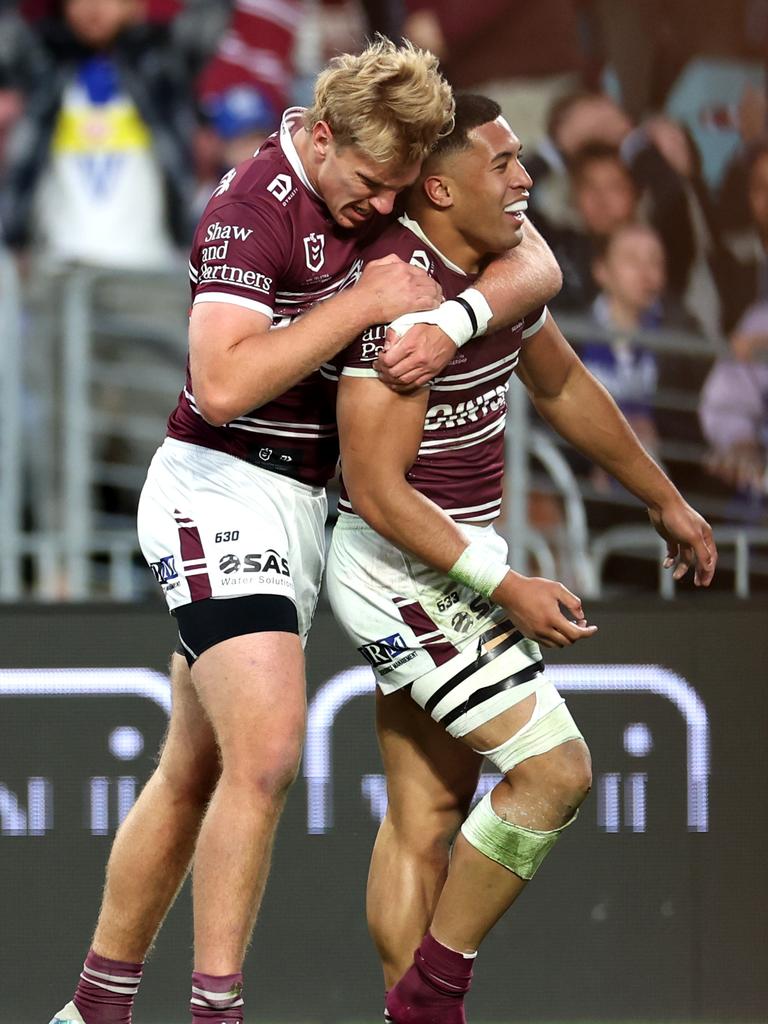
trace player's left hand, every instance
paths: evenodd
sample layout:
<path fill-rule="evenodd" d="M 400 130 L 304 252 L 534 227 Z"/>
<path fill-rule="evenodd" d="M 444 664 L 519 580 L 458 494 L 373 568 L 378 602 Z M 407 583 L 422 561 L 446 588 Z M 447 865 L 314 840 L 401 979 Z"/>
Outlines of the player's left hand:
<path fill-rule="evenodd" d="M 648 509 L 649 516 L 656 531 L 667 543 L 667 555 L 663 564 L 664 568 L 673 568 L 673 578 L 678 581 L 685 576 L 691 566 L 695 567 L 694 580 L 695 586 L 709 586 L 714 576 L 718 554 L 711 527 L 693 508 L 681 498 L 659 509 Z"/>
<path fill-rule="evenodd" d="M 439 327 L 420 321 L 420 313 L 401 316 L 395 323 L 402 333 L 392 329 L 388 331 L 384 349 L 373 364 L 382 381 L 395 390 L 411 390 L 425 385 L 443 370 L 454 357 L 458 347 Z"/>

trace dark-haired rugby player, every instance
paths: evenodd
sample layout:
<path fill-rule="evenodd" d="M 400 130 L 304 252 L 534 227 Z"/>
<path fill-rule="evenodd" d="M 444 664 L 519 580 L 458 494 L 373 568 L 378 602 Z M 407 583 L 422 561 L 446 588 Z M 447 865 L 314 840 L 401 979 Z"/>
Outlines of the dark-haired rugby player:
<path fill-rule="evenodd" d="M 507 383 L 517 371 L 540 414 L 567 440 L 615 476 L 647 506 L 653 524 L 668 543 L 668 563 L 678 579 L 694 563 L 697 584 L 710 584 L 717 553 L 710 529 L 646 453 L 605 390 L 585 369 L 544 308 L 463 348 L 428 389 L 398 395 L 379 380 L 372 365 L 384 342 L 386 326 L 370 328 L 339 357 L 340 377 L 337 406 L 344 486 L 328 567 L 328 584 L 335 615 L 377 674 L 377 724 L 388 784 L 389 807 L 376 841 L 368 889 L 368 917 L 384 965 L 388 1019 L 396 1024 L 461 1024 L 477 948 L 538 868 L 590 789 L 590 756 L 577 726 L 544 670 L 539 645 L 563 647 L 593 635 L 578 598 L 556 581 L 521 576 L 506 565 L 506 544 L 491 525 L 501 506 Z M 407 212 L 367 252 L 371 260 L 387 252 L 427 269 L 448 298 L 463 294 L 489 257 L 510 248 L 520 238 L 531 180 L 520 161 L 520 143 L 490 99 L 459 95 L 454 130 L 440 140 L 407 198 Z M 503 777 L 499 784 L 467 815 L 483 756 L 491 759 Z"/>

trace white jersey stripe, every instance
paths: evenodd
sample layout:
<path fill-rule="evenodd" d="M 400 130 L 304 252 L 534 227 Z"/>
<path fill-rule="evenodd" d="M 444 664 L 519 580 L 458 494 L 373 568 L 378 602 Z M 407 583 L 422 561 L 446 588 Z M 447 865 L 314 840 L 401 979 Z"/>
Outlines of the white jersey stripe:
<path fill-rule="evenodd" d="M 212 292 L 203 292 L 194 297 L 193 305 L 205 302 L 218 302 L 235 305 L 250 309 L 266 316 L 271 321 L 273 317 L 273 312 L 271 308 L 263 303 L 240 296 L 234 295 L 228 293 Z"/>
<path fill-rule="evenodd" d="M 546 321 L 548 314 L 548 310 L 545 306 L 541 315 L 535 323 L 524 330 L 522 334 L 522 339 L 527 339 L 537 333 L 543 326 Z"/>
<path fill-rule="evenodd" d="M 323 433 L 333 436 L 336 432 L 336 423 L 302 423 L 291 421 L 276 421 L 266 420 L 255 417 L 241 417 L 231 422 L 235 425 L 245 422 L 270 428 L 279 427 L 291 427 L 308 431 L 307 436 L 311 438 Z M 192 409 L 199 414 L 193 394 L 185 386 L 184 394 Z"/>
<path fill-rule="evenodd" d="M 496 369 L 500 371 L 505 365 L 516 362 L 519 356 L 520 349 L 518 348 L 513 352 L 494 362 L 483 366 L 475 370 L 467 372 L 463 374 L 452 374 L 449 376 L 436 378 L 437 384 L 444 380 L 453 382 L 472 379 L 485 374 L 492 370 Z"/>
<path fill-rule="evenodd" d="M 227 425 L 230 429 L 241 430 L 248 432 L 262 434 L 267 437 L 288 437 L 305 439 L 310 440 L 318 440 L 333 438 L 334 434 L 312 434 L 278 430 L 273 427 L 269 428 L 263 427 L 253 427 L 233 421 Z"/>
<path fill-rule="evenodd" d="M 501 498 L 478 505 L 449 509 L 445 510 L 452 514 L 467 513 L 477 511 L 482 511 L 494 507 L 498 507 L 501 502 Z"/>
<path fill-rule="evenodd" d="M 378 378 L 378 374 L 376 370 L 360 367 L 352 367 L 346 366 L 342 368 L 342 375 L 353 377 L 361 377 Z"/>
<path fill-rule="evenodd" d="M 505 427 L 506 412 L 500 418 L 486 424 L 480 429 L 474 432 L 455 437 L 436 438 L 423 440 L 419 450 L 427 452 L 444 450 L 456 446 L 465 447 L 464 442 L 469 441 L 476 442 L 493 436 Z"/>
<path fill-rule="evenodd" d="M 476 523 L 489 522 L 497 518 L 501 510 L 501 502 L 498 507 L 492 511 L 481 515 L 477 514 L 471 514 L 465 515 L 455 514 L 448 511 L 447 514 L 458 522 Z"/>
<path fill-rule="evenodd" d="M 432 384 L 430 389 L 434 392 L 445 392 L 472 389 L 479 385 L 498 379 L 500 375 L 497 370 L 487 375 L 468 382 L 457 384 Z M 517 366 L 517 358 L 508 368 L 509 373 Z"/>

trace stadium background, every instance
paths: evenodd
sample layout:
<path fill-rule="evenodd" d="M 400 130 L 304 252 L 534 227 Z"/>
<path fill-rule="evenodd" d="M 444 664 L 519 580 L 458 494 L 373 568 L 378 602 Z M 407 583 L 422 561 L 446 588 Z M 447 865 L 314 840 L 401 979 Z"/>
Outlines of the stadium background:
<path fill-rule="evenodd" d="M 601 632 L 591 644 L 549 658 L 558 668 L 589 664 L 585 677 L 600 680 L 603 665 L 625 690 L 569 693 L 569 702 L 593 749 L 596 784 L 576 826 L 483 948 L 468 1006 L 472 1021 L 764 1021 L 768 990 L 764 959 L 768 889 L 764 864 L 768 819 L 764 793 L 768 603 L 697 594 L 668 603 L 652 598 L 627 599 L 593 607 Z M 167 719 L 161 705 L 145 696 L 110 694 L 121 678 L 130 686 L 164 671 L 174 635 L 160 605 L 0 607 L 0 748 L 3 757 L 0 781 L 1 1022 L 42 1020 L 67 997 L 88 943 L 118 811 L 118 792 L 147 778 Z M 321 1023 L 378 1021 L 382 993 L 378 967 L 364 925 L 363 898 L 368 856 L 374 835 L 378 761 L 372 738 L 369 680 L 324 607 L 315 624 L 309 655 L 310 701 L 339 673 L 354 667 L 358 692 L 330 715 L 328 731 L 332 790 L 325 833 L 307 834 L 323 826 L 316 799 L 308 822 L 308 785 L 304 774 L 296 781 L 279 833 L 273 872 L 246 972 L 252 1020 Z M 186 888 L 162 931 L 138 999 L 137 1018 L 151 1023 L 181 1020 L 191 957 L 191 913 Z M 692 729 L 710 740 L 709 797 L 688 808 L 686 777 L 707 771 L 706 743 L 689 744 Z M 687 716 L 661 690 L 670 678 L 694 690 L 706 714 L 705 723 L 689 699 Z M 646 776 L 644 806 L 627 800 L 630 775 Z M 618 780 L 617 821 L 605 810 L 610 777 Z M 315 766 L 324 734 L 310 703 Z M 116 677 L 104 669 L 144 670 Z M 42 672 L 53 669 L 92 670 L 73 674 Z M 658 691 L 636 691 L 642 678 Z"/>
<path fill-rule="evenodd" d="M 31 183 L 57 152 L 51 121 L 36 116 L 65 82 L 66 53 L 40 46 L 45 18 L 62 10 L 59 0 L 0 0 L 0 870 L 0 1024 L 44 1024 L 69 997 L 89 942 L 114 829 L 152 768 L 166 724 L 166 668 L 174 630 L 136 547 L 135 506 L 147 465 L 178 392 L 186 349 L 188 232 L 222 173 L 257 146 L 287 103 L 306 103 L 315 74 L 333 53 L 361 46 L 364 32 L 407 33 L 435 49 L 434 19 L 443 34 L 445 71 L 456 86 L 497 94 L 522 140 L 533 176 L 532 215 L 567 269 L 557 319 L 580 350 L 626 348 L 626 326 L 595 321 L 594 244 L 618 228 L 592 222 L 575 202 L 577 156 L 596 144 L 636 201 L 630 214 L 660 231 L 669 265 L 668 293 L 655 296 L 632 342 L 639 358 L 657 361 L 658 386 L 633 397 L 652 412 L 651 446 L 692 503 L 712 521 L 722 554 L 713 594 L 659 576 L 659 545 L 638 502 L 562 454 L 528 417 L 520 389 L 510 391 L 510 490 L 503 524 L 515 567 L 557 576 L 581 594 L 601 633 L 589 643 L 548 658 L 594 753 L 595 787 L 580 816 L 533 884 L 484 945 L 468 1007 L 471 1022 L 759 1024 L 768 1021 L 768 883 L 765 870 L 768 613 L 768 390 L 757 393 L 750 479 L 721 436 L 727 401 L 704 430 L 707 384 L 718 369 L 743 371 L 727 397 L 739 413 L 760 371 L 758 348 L 768 353 L 768 206 L 749 199 L 768 178 L 768 0 L 478 0 L 146 0 L 151 29 L 123 59 L 143 86 L 146 67 L 172 72 L 180 88 L 143 90 L 147 135 L 168 157 L 163 184 L 180 202 L 168 208 L 159 252 L 128 263 L 111 230 L 97 267 L 74 245 L 68 261 L 29 238 Z M 248 1020 L 274 1024 L 370 1024 L 381 1021 L 382 982 L 364 919 L 365 875 L 383 794 L 369 699 L 371 680 L 322 605 L 309 648 L 310 729 L 304 768 L 288 800 L 262 914 L 246 966 Z M 137 1022 L 179 1024 L 186 1019 L 193 926 L 187 885 L 162 931 L 137 1000 Z M 617 103 L 585 127 L 581 112 L 584 148 L 569 152 L 563 120 L 550 119 L 554 98 L 586 87 Z M 100 146 L 105 133 L 90 131 L 79 181 L 93 211 L 125 153 Z"/>

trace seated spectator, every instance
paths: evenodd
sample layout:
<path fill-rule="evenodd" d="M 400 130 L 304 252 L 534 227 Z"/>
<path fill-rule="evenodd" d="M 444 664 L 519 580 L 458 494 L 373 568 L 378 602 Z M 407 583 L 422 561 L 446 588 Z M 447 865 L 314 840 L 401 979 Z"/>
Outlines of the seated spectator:
<path fill-rule="evenodd" d="M 528 148 L 524 160 L 535 184 L 531 200 L 531 207 L 535 220 L 541 217 L 553 227 L 579 227 L 578 217 L 571 204 L 568 174 L 568 165 L 578 152 L 590 144 L 597 143 L 616 148 L 620 146 L 634 128 L 629 117 L 610 97 L 602 93 L 582 90 L 568 94 L 554 103 L 549 112 L 546 135 L 533 146 L 523 134 L 520 139 Z"/>
<path fill-rule="evenodd" d="M 658 450 L 658 436 L 654 416 L 654 402 L 658 378 L 657 356 L 637 339 L 639 334 L 657 329 L 669 323 L 662 301 L 666 279 L 664 250 L 659 237 L 651 227 L 640 224 L 631 224 L 619 228 L 604 241 L 593 266 L 593 272 L 600 291 L 592 306 L 592 319 L 602 338 L 579 345 L 581 357 L 585 365 L 603 384 L 615 400 L 648 450 L 654 453 Z M 610 489 L 609 477 L 595 471 L 592 482 L 601 489 Z"/>
<path fill-rule="evenodd" d="M 27 106 L 9 145 L 7 178 L 3 194 L 2 221 L 7 243 L 16 248 L 32 245 L 40 255 L 55 264 L 78 262 L 116 268 L 168 266 L 173 260 L 175 246 L 187 244 L 190 226 L 192 171 L 189 147 L 194 121 L 185 70 L 175 58 L 163 27 L 151 26 L 143 20 L 141 0 L 62 0 L 62 17 L 36 24 L 18 57 L 17 80 Z"/>
<path fill-rule="evenodd" d="M 724 323 L 727 330 L 733 329 L 750 305 L 768 300 L 768 140 L 752 148 L 745 166 L 746 190 L 750 220 L 748 225 L 740 230 L 725 232 L 725 242 L 731 260 L 721 273 L 725 308 Z"/>
<path fill-rule="evenodd" d="M 702 389 L 699 412 L 702 431 L 712 449 L 706 464 L 708 471 L 735 490 L 736 499 L 730 510 L 734 518 L 758 520 L 764 518 L 768 488 L 768 302 L 754 306 L 745 313 L 732 335 L 729 355 L 714 365 Z"/>
<path fill-rule="evenodd" d="M 580 223 L 579 228 L 552 229 L 542 222 L 542 228 L 563 271 L 563 287 L 555 302 L 555 308 L 584 309 L 592 303 L 597 292 L 597 285 L 592 274 L 592 267 L 600 242 L 620 227 L 638 219 L 639 193 L 634 181 L 617 148 L 602 142 L 591 142 L 577 152 L 569 163 L 569 171 L 573 208 L 579 215 Z"/>
<path fill-rule="evenodd" d="M 636 216 L 652 225 L 662 237 L 667 259 L 668 289 L 686 308 L 708 338 L 720 334 L 720 298 L 712 265 L 720 251 L 710 200 L 702 182 L 696 150 L 689 135 L 668 118 L 654 117 L 635 128 L 616 102 L 601 93 L 579 93 L 555 105 L 550 117 L 550 134 L 533 158 L 525 163 L 536 184 L 532 194 L 532 215 L 548 239 L 554 239 L 558 231 L 584 231 L 583 214 L 574 201 L 572 165 L 580 172 L 580 154 L 587 152 L 592 164 L 592 147 L 617 150 L 637 191 Z M 614 166 L 611 178 L 619 178 Z M 584 268 L 578 276 L 584 281 Z M 569 302 L 567 291 L 562 301 Z"/>

